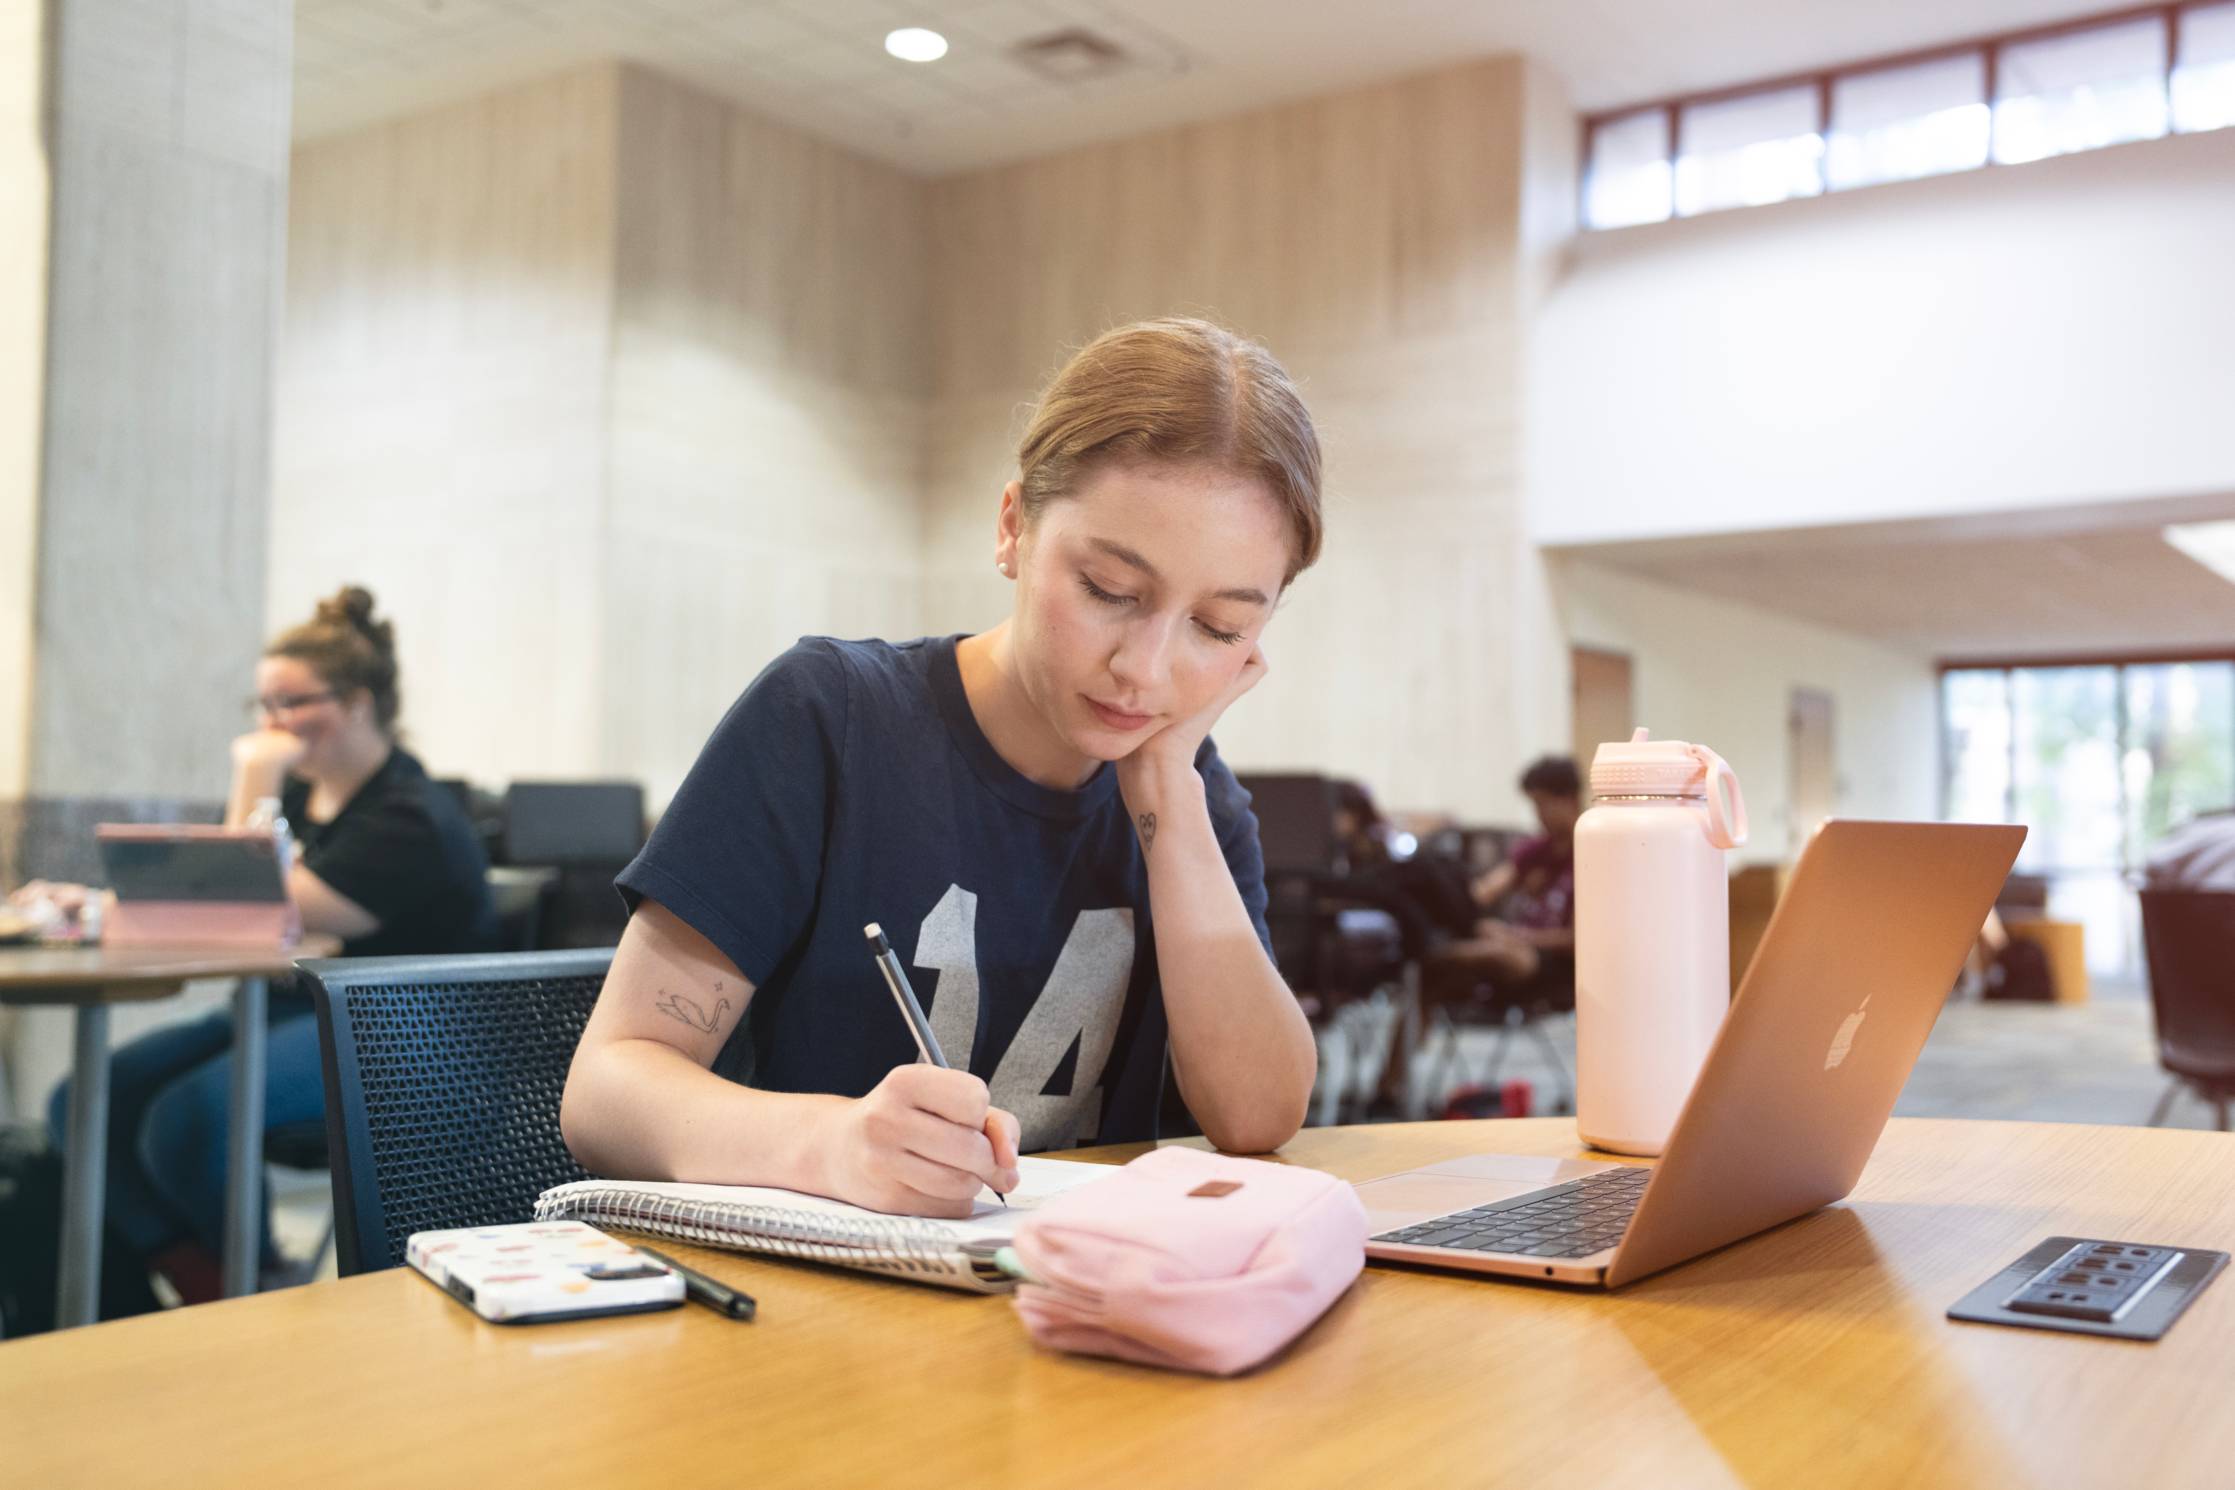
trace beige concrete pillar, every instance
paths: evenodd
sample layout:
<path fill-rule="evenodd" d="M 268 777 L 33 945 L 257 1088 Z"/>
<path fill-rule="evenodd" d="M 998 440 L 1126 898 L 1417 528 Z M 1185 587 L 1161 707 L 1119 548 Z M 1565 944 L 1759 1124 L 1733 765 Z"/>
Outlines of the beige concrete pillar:
<path fill-rule="evenodd" d="M 0 7 L 0 889 L 13 882 L 11 857 L 20 833 L 21 805 L 28 791 L 33 619 L 36 589 L 40 451 L 43 416 L 46 281 L 50 198 L 45 128 L 46 12 L 41 4 Z"/>
<path fill-rule="evenodd" d="M 0 878 L 90 874 L 90 823 L 105 817 L 199 816 L 225 791 L 227 739 L 239 731 L 263 627 L 273 364 L 281 299 L 290 112 L 292 9 L 289 0 L 51 0 L 5 7 L 0 32 L 0 340 L 0 800 Z"/>

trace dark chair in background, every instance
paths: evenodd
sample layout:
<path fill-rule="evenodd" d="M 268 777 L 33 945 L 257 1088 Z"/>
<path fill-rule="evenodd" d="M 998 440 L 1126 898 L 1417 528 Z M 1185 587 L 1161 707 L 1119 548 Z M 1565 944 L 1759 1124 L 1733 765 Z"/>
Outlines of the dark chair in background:
<path fill-rule="evenodd" d="M 293 1176 L 267 1176 L 276 1193 L 283 1183 L 294 1185 L 306 1195 L 316 1192 L 314 1187 L 330 1186 L 330 1158 L 324 1121 L 318 1120 L 267 1127 L 261 1151 L 265 1165 L 297 1173 Z M 263 1268 L 259 1282 L 261 1290 L 307 1283 L 318 1276 L 334 1237 L 334 1222 L 330 1211 L 316 1247 L 302 1254 L 283 1253 L 276 1267 Z"/>
<path fill-rule="evenodd" d="M 549 953 L 313 960 L 300 964 L 316 1005 L 323 1062 L 339 1271 L 348 1276 L 398 1265 L 413 1231 L 527 1220 L 540 1191 L 585 1176 L 566 1149 L 559 1127 L 559 1107 L 569 1063 L 610 965 L 609 949 Z"/>
<path fill-rule="evenodd" d="M 1323 898 L 1339 878 L 1339 849 L 1335 828 L 1335 783 L 1318 775 L 1268 774 L 1239 777 L 1257 819 L 1268 895 L 1267 919 L 1276 963 L 1311 1015 L 1325 1012 L 1341 999 L 1332 986 L 1335 924 Z"/>
<path fill-rule="evenodd" d="M 491 863 L 498 862 L 503 831 L 504 802 L 502 797 L 477 786 L 465 778 L 436 778 L 434 784 L 448 791 L 464 812 Z"/>
<path fill-rule="evenodd" d="M 1527 988 L 1505 987 L 1463 943 L 1447 943 L 1432 949 L 1423 969 L 1422 999 L 1430 1029 L 1425 1039 L 1430 1056 L 1428 1087 L 1448 1091 L 1455 1083 L 1494 1091 L 1516 1035 L 1530 1040 L 1558 1083 L 1549 1103 L 1551 1112 L 1573 1111 L 1573 1079 L 1560 1050 L 1544 1027 L 1548 1019 L 1573 1012 L 1572 958 L 1555 964 L 1571 976 L 1546 978 Z M 1528 829 L 1477 826 L 1460 830 L 1462 861 L 1471 878 L 1477 878 L 1504 863 L 1518 843 L 1532 835 Z M 1496 1032 L 1480 1070 L 1468 1072 L 1460 1050 L 1461 1030 L 1484 1026 Z"/>
<path fill-rule="evenodd" d="M 1311 1120 L 1319 1125 L 1340 1120 L 1345 1104 L 1362 1105 L 1374 1098 L 1392 1059 L 1402 1060 L 1416 1034 L 1419 966 L 1434 932 L 1416 906 L 1399 894 L 1351 879 L 1336 828 L 1339 783 L 1323 775 L 1267 772 L 1239 776 L 1258 821 L 1268 897 L 1267 920 L 1277 967 L 1316 1028 L 1326 1031 L 1345 1057 L 1339 1079 L 1323 1079 Z"/>
<path fill-rule="evenodd" d="M 2235 891 L 2145 889 L 2140 891 L 2143 932 L 2161 1065 L 2175 1077 L 2150 1119 L 2151 1127 L 2162 1122 L 2181 1087 L 2189 1086 L 2214 1105 L 2219 1130 L 2230 1130 L 2230 1103 L 2235 1100 Z"/>
<path fill-rule="evenodd" d="M 485 875 L 499 924 L 499 950 L 509 952 L 536 950 L 541 946 L 542 929 L 560 878 L 560 870 L 546 866 L 504 866 L 492 866 Z"/>
<path fill-rule="evenodd" d="M 505 793 L 499 862 L 506 867 L 542 867 L 555 871 L 555 879 L 541 902 L 536 946 L 549 949 L 616 945 L 627 920 L 625 910 L 610 882 L 641 848 L 647 836 L 642 786 L 632 782 L 514 782 Z"/>
<path fill-rule="evenodd" d="M 1515 1036 L 1528 1038 L 1558 1082 L 1548 1110 L 1563 1115 L 1574 1110 L 1573 1078 L 1558 1045 L 1544 1027 L 1549 1019 L 1574 1012 L 1575 1002 L 1572 980 L 1560 987 L 1516 990 L 1503 987 L 1489 972 L 1460 953 L 1449 949 L 1430 955 L 1424 973 L 1430 1028 L 1426 1041 L 1430 1053 L 1428 1088 L 1447 1092 L 1459 1084 L 1495 1091 Z M 1460 1049 L 1461 1030 L 1483 1026 L 1496 1032 L 1480 1070 L 1469 1072 Z"/>
<path fill-rule="evenodd" d="M 2045 876 L 2012 872 L 2007 878 L 1996 899 L 1995 909 L 2005 922 L 2042 919 L 2047 916 L 2050 894 L 2050 882 Z"/>

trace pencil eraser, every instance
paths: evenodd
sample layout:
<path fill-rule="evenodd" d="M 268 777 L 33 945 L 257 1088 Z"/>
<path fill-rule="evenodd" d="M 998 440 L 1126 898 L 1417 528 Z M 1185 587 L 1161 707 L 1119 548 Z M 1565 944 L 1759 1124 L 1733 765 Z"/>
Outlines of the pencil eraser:
<path fill-rule="evenodd" d="M 874 942 L 884 940 L 884 934 L 879 923 L 871 922 L 866 925 L 864 929 L 865 938 Z"/>

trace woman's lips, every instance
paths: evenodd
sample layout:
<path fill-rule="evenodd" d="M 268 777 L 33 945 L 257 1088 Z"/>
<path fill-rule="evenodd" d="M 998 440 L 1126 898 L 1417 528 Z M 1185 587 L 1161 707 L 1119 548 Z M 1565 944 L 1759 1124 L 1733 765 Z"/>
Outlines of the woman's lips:
<path fill-rule="evenodd" d="M 1086 698 L 1087 702 L 1097 717 L 1106 727 L 1119 732 L 1130 732 L 1139 730 L 1152 722 L 1154 716 L 1142 714 L 1128 714 L 1105 705 L 1091 698 Z"/>

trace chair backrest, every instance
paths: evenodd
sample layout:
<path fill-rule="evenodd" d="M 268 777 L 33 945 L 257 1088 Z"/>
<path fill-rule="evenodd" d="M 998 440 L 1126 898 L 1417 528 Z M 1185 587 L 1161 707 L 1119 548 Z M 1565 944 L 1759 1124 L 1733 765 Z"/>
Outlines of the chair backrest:
<path fill-rule="evenodd" d="M 2007 879 L 1997 897 L 1995 908 L 2005 921 L 2046 918 L 2048 910 L 2050 883 L 2046 876 L 2013 872 Z"/>
<path fill-rule="evenodd" d="M 484 873 L 499 924 L 501 951 L 522 952 L 538 948 L 546 902 L 552 899 L 561 871 L 555 867 L 492 866 Z"/>
<path fill-rule="evenodd" d="M 507 863 L 516 865 L 585 865 L 616 869 L 633 858 L 646 840 L 642 786 L 628 781 L 581 781 L 577 782 L 513 782 L 507 789 L 504 801 L 503 852 Z"/>
<path fill-rule="evenodd" d="M 1325 872 L 1335 867 L 1338 846 L 1335 835 L 1335 784 L 1325 776 L 1297 774 L 1249 774 L 1238 777 L 1240 785 L 1250 794 L 1252 810 L 1257 819 L 1265 868 L 1268 876 L 1290 871 Z"/>
<path fill-rule="evenodd" d="M 408 1237 L 415 1231 L 526 1220 L 543 1188 L 586 1177 L 563 1144 L 558 1113 L 568 1066 L 610 965 L 611 951 L 311 960 L 299 965 L 314 997 L 321 1043 L 339 1271 L 347 1275 L 400 1265 Z"/>
<path fill-rule="evenodd" d="M 2219 1086 L 2235 1085 L 2235 891 L 2143 889 L 2140 894 L 2145 947 L 2162 1064 L 2176 1073 Z"/>

